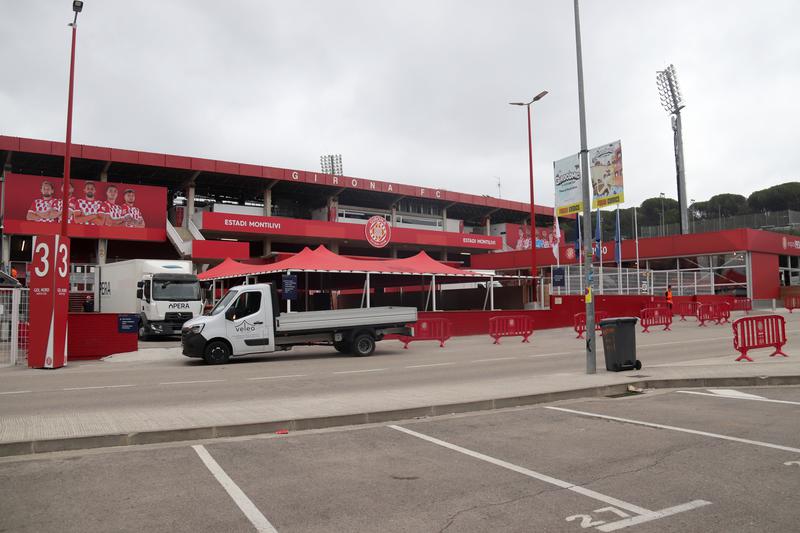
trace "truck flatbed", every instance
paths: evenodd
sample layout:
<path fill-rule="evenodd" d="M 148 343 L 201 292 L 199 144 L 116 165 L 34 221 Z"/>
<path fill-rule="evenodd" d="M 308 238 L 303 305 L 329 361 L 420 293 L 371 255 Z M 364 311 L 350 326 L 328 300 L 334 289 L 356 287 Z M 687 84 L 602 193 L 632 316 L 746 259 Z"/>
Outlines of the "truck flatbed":
<path fill-rule="evenodd" d="M 315 331 L 329 331 L 341 329 L 351 329 L 355 327 L 375 327 L 407 324 L 417 321 L 417 313 L 414 307 L 381 307 L 288 313 L 281 313 L 277 319 L 277 331 L 278 335 L 303 332 L 304 333 Z"/>

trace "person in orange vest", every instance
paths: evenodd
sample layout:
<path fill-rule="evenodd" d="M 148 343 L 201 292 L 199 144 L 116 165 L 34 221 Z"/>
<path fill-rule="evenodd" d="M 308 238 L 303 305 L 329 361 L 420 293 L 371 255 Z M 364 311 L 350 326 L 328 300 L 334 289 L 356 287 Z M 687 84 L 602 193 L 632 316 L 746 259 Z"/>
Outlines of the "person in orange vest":
<path fill-rule="evenodd" d="M 672 311 L 673 305 L 673 295 L 671 287 L 671 285 L 668 285 L 667 289 L 665 292 L 665 297 L 670 311 Z"/>

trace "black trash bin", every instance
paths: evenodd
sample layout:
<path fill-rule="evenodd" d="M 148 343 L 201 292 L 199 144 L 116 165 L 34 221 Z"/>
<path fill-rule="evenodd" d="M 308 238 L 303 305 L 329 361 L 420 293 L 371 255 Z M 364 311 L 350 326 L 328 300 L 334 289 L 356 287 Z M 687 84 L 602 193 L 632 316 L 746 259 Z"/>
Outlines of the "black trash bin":
<path fill-rule="evenodd" d="M 634 317 L 618 317 L 599 321 L 602 333 L 606 367 L 606 371 L 621 371 L 634 369 L 638 370 L 642 367 L 641 363 L 636 357 L 636 348 L 635 329 L 638 319 Z"/>

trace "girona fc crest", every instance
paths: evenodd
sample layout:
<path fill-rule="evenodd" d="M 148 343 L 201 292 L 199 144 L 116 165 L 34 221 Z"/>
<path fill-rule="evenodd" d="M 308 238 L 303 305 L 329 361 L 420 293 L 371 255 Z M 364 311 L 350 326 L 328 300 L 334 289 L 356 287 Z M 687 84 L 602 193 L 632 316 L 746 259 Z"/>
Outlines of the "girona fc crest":
<path fill-rule="evenodd" d="M 383 248 L 389 243 L 391 236 L 391 227 L 388 222 L 384 217 L 376 215 L 370 218 L 367 222 L 365 228 L 365 236 L 370 245 L 377 248 Z"/>

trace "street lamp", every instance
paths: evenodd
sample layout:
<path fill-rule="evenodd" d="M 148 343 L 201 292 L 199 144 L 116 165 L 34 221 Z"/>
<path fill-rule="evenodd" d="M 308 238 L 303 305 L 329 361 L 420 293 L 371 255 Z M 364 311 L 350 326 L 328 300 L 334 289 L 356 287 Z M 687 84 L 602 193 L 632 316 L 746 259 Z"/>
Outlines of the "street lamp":
<path fill-rule="evenodd" d="M 665 236 L 665 226 L 664 207 L 664 203 L 665 193 L 661 192 L 660 194 L 661 202 L 661 231 L 662 237 Z"/>
<path fill-rule="evenodd" d="M 533 156 L 532 149 L 531 109 L 532 104 L 538 101 L 548 94 L 548 91 L 543 91 L 538 94 L 529 102 L 511 102 L 510 105 L 521 106 L 525 106 L 527 110 L 528 139 L 529 155 L 530 191 L 531 236 L 531 275 L 535 278 L 537 271 L 536 255 L 535 226 L 534 186 Z"/>
<path fill-rule="evenodd" d="M 72 23 L 68 24 L 72 27 L 72 34 L 68 97 L 65 155 L 64 161 L 62 202 L 61 215 L 61 235 L 66 237 L 69 217 L 68 215 L 69 201 L 72 128 L 73 99 L 75 56 L 76 41 L 77 19 L 79 13 L 82 12 L 84 2 L 80 0 L 73 0 L 73 6 L 74 18 Z"/>
<path fill-rule="evenodd" d="M 689 207 L 691 219 L 690 217 L 690 231 L 692 226 L 696 229 L 696 212 L 694 204 L 695 204 L 695 200 L 694 199 L 690 199 L 690 205 Z"/>
<path fill-rule="evenodd" d="M 680 112 L 685 106 L 679 87 L 674 65 L 670 64 L 665 70 L 657 72 L 657 85 L 662 106 L 670 114 L 674 136 L 674 145 L 678 193 L 678 199 L 680 210 L 680 225 L 682 234 L 688 233 L 688 212 L 686 202 L 686 190 L 682 134 L 681 116 Z"/>

